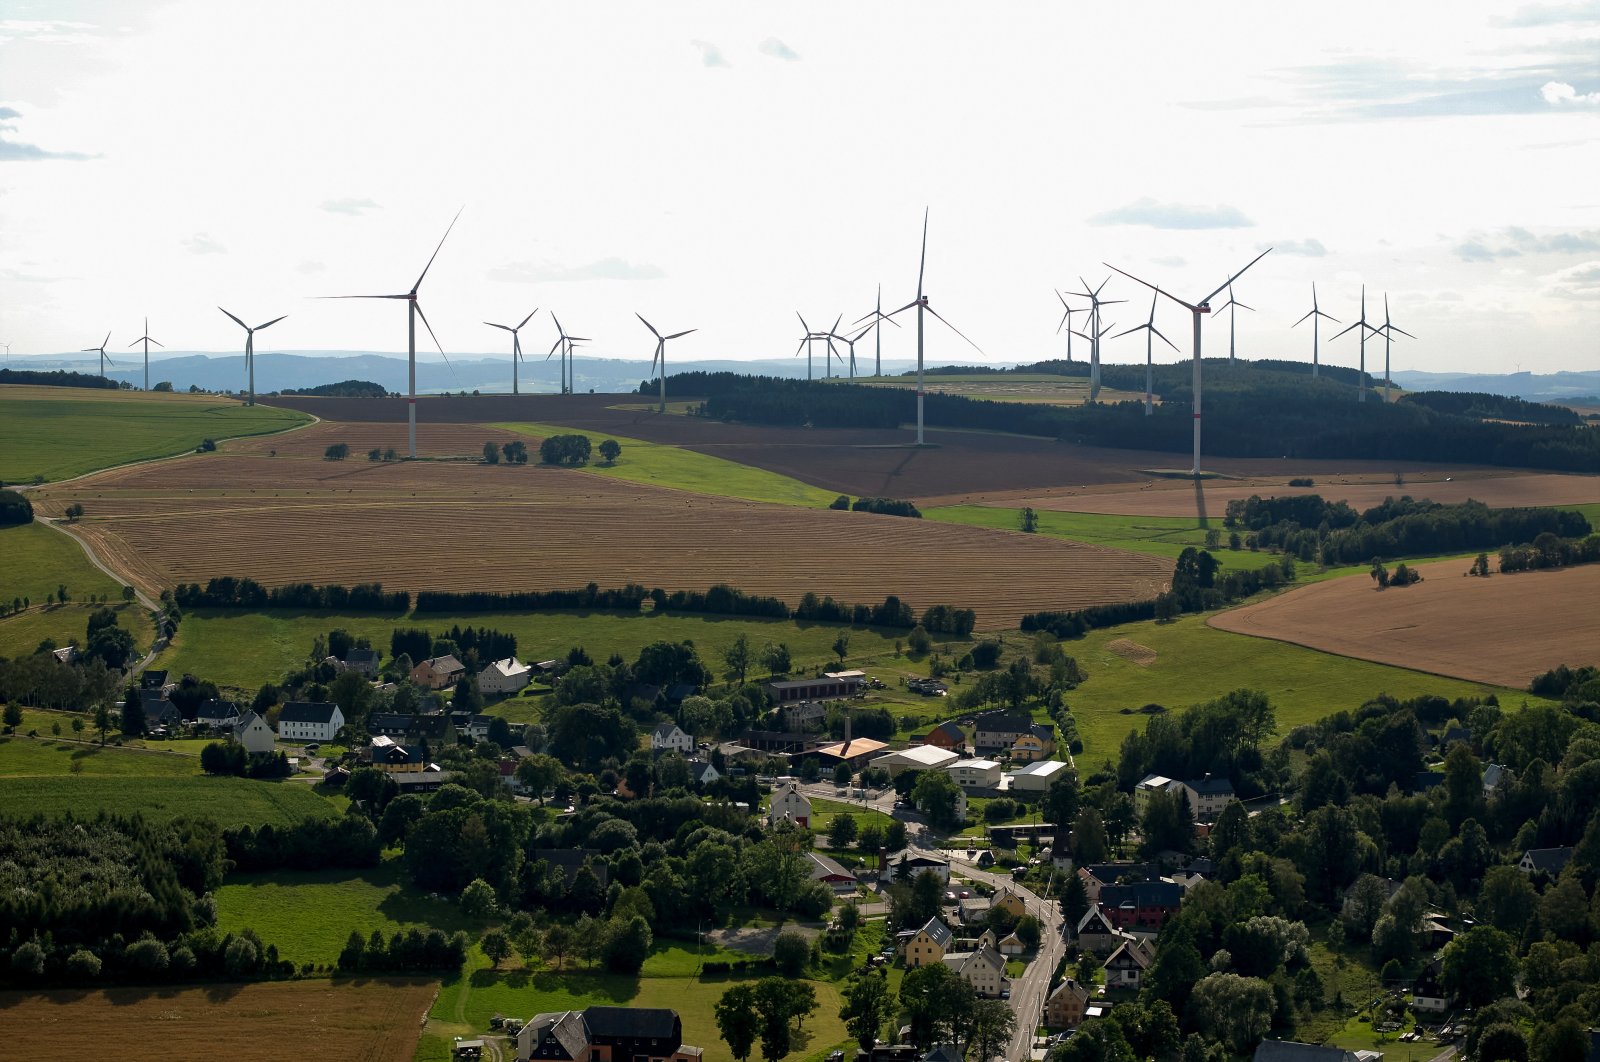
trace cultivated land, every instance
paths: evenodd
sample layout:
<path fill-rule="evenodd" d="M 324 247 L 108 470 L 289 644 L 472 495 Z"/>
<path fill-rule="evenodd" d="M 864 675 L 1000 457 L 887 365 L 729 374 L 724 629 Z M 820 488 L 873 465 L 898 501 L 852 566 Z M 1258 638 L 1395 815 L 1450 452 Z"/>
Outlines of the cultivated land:
<path fill-rule="evenodd" d="M 1523 687 L 1535 676 L 1561 663 L 1574 665 L 1593 662 L 1600 638 L 1600 566 L 1496 575 L 1486 579 L 1465 577 L 1466 565 L 1459 561 L 1422 564 L 1423 583 L 1379 591 L 1371 580 L 1354 577 L 1302 588 L 1213 616 L 1208 622 L 1217 629 L 1294 643 L 1348 656 L 1504 686 Z"/>
<path fill-rule="evenodd" d="M 24 482 L 40 476 L 51 482 L 119 464 L 187 452 L 205 440 L 281 431 L 308 421 L 301 413 L 265 406 L 247 407 L 234 400 L 209 396 L 111 391 L 72 388 L 0 385 L 0 482 Z"/>
<path fill-rule="evenodd" d="M 999 374 L 945 375 L 924 375 L 924 390 L 929 393 L 956 395 L 987 400 L 1070 406 L 1082 405 L 1087 403 L 1090 389 L 1087 378 L 1044 374 Z M 836 378 L 837 382 L 873 387 L 915 390 L 917 377 L 911 376 L 859 377 L 852 380 Z M 1143 401 L 1143 394 L 1102 387 L 1099 398 L 1100 402 Z"/>
<path fill-rule="evenodd" d="M 376 1062 L 409 1062 L 417 1044 L 421 1020 L 437 990 L 437 981 L 389 979 L 334 983 L 318 980 L 196 987 L 118 988 L 101 991 L 0 992 L 0 1023 L 8 1031 L 0 1040 L 0 1058 L 114 1058 L 134 1060 L 224 1058 L 240 1062 L 276 1062 L 296 1056 Z"/>
<path fill-rule="evenodd" d="M 1159 558 L 1055 540 L 874 514 L 793 508 L 698 495 L 542 466 L 489 466 L 474 462 L 331 462 L 276 446 L 278 457 L 262 455 L 260 439 L 249 448 L 124 469 L 39 491 L 35 503 L 43 513 L 58 515 L 74 501 L 89 511 L 74 528 L 106 561 L 153 596 L 166 586 L 231 573 L 274 585 L 300 581 L 353 584 L 378 578 L 391 588 L 449 590 L 613 586 L 629 581 L 671 589 L 703 589 L 719 581 L 795 603 L 808 591 L 850 602 L 877 602 L 894 593 L 920 609 L 945 602 L 975 609 L 985 627 L 1005 629 L 1029 611 L 1151 597 L 1168 579 L 1168 565 Z M 320 454 L 321 427 L 290 438 Z"/>

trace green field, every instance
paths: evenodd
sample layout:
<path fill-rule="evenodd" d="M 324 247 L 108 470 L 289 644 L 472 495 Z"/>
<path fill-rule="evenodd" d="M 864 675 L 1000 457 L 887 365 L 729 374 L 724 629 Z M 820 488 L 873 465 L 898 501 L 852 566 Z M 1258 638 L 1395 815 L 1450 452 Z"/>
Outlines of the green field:
<path fill-rule="evenodd" d="M 49 723 L 41 721 L 44 713 L 29 713 L 19 731 L 19 735 L 0 737 L 0 779 L 51 777 L 59 778 L 77 773 L 79 779 L 149 777 L 163 778 L 196 777 L 200 774 L 198 757 L 176 753 L 124 749 L 113 745 L 99 747 L 97 734 L 87 720 L 85 730 L 76 734 L 70 728 L 70 720 L 62 720 L 62 738 L 50 734 Z M 22 736 L 35 729 L 42 735 L 36 739 Z"/>
<path fill-rule="evenodd" d="M 834 818 L 840 815 L 848 814 L 856 819 L 858 827 L 874 824 L 880 828 L 887 828 L 893 820 L 888 816 L 879 811 L 841 800 L 815 799 L 811 801 L 812 814 L 809 827 L 816 833 L 827 833 Z"/>
<path fill-rule="evenodd" d="M 112 466 L 191 451 L 204 440 L 272 433 L 310 422 L 307 414 L 264 406 L 247 407 L 235 401 L 219 397 L 0 385 L 0 481 L 25 482 L 40 476 L 53 482 Z"/>
<path fill-rule="evenodd" d="M 1540 701 L 1524 692 L 1483 685 L 1347 658 L 1283 643 L 1208 628 L 1204 616 L 1194 614 L 1169 623 L 1142 622 L 1089 633 L 1082 639 L 1063 643 L 1063 649 L 1085 667 L 1089 679 L 1067 697 L 1086 748 L 1079 761 L 1091 766 L 1117 756 L 1120 742 L 1131 728 L 1143 729 L 1148 716 L 1120 713 L 1153 702 L 1174 710 L 1214 698 L 1240 687 L 1264 691 L 1275 707 L 1280 733 L 1343 709 L 1353 709 L 1376 694 L 1387 693 L 1403 699 L 1431 693 L 1450 698 L 1497 694 L 1506 707 Z M 1155 651 L 1158 656 L 1145 667 L 1107 648 L 1120 638 Z"/>
<path fill-rule="evenodd" d="M 788 644 L 797 670 L 833 662 L 831 647 L 841 630 L 849 631 L 852 658 L 892 652 L 893 643 L 906 632 L 757 618 L 580 612 L 504 613 L 449 617 L 396 617 L 392 615 L 198 610 L 186 615 L 171 649 L 159 659 L 174 675 L 193 674 L 221 685 L 252 690 L 303 663 L 316 636 L 337 627 L 368 638 L 386 657 L 393 628 L 420 626 L 439 634 L 455 625 L 487 626 L 517 635 L 519 659 L 534 661 L 565 655 L 572 646 L 582 645 L 601 661 L 615 651 L 632 660 L 644 646 L 657 641 L 693 641 L 701 660 L 714 671 L 722 670 L 721 652 L 743 633 L 757 651 L 768 641 Z"/>
<path fill-rule="evenodd" d="M 601 463 L 598 453 L 581 471 L 634 482 L 729 498 L 815 508 L 828 506 L 838 495 L 780 474 L 674 446 L 585 432 L 596 446 L 604 438 L 613 438 L 623 447 L 617 463 L 609 466 Z M 575 434 L 574 429 L 531 423 L 506 423 L 491 426 L 540 438 L 558 434 Z"/>
<path fill-rule="evenodd" d="M 30 654 L 46 639 L 54 641 L 58 647 L 83 644 L 90 614 L 99 606 L 84 603 L 72 602 L 66 605 L 43 606 L 37 603 L 23 612 L 0 618 L 0 656 L 11 657 Z M 119 625 L 133 634 L 136 645 L 142 652 L 151 645 L 155 632 L 148 613 L 136 604 L 125 604 L 118 602 L 111 606 L 119 615 Z"/>
<path fill-rule="evenodd" d="M 923 382 L 927 392 L 964 396 L 976 399 L 1052 405 L 1080 406 L 1088 402 L 1089 384 L 1087 377 L 1072 377 L 1040 373 L 975 373 L 966 375 L 926 374 Z M 883 388 L 913 389 L 916 385 L 916 375 L 903 376 L 835 378 L 836 382 Z M 1102 386 L 1097 400 L 1108 403 L 1143 399 L 1143 392 L 1122 391 Z"/>
<path fill-rule="evenodd" d="M 219 928 L 226 932 L 252 927 L 265 941 L 276 945 L 282 958 L 296 963 L 334 964 L 352 929 L 366 937 L 375 929 L 391 936 L 397 929 L 437 928 L 449 934 L 461 929 L 473 933 L 483 928 L 464 916 L 456 903 L 427 898 L 405 883 L 398 863 L 392 861 L 372 869 L 360 871 L 340 870 L 232 875 L 215 894 Z"/>
<path fill-rule="evenodd" d="M 316 794 L 309 785 L 293 782 L 266 782 L 227 777 L 88 776 L 0 777 L 0 815 L 26 816 L 31 814 L 92 816 L 102 811 L 120 814 L 138 813 L 152 821 L 165 821 L 182 816 L 203 815 L 226 827 L 242 825 L 287 825 L 311 817 L 330 817 L 336 813 L 336 804 Z M 124 752 L 120 755 L 154 755 Z"/>
<path fill-rule="evenodd" d="M 62 583 L 66 585 L 72 599 L 103 595 L 114 601 L 120 601 L 122 585 L 91 563 L 79 545 L 68 535 L 37 522 L 0 529 L 0 599 L 8 601 L 17 596 L 28 597 L 34 605 L 43 605 L 46 595 L 55 592 Z"/>

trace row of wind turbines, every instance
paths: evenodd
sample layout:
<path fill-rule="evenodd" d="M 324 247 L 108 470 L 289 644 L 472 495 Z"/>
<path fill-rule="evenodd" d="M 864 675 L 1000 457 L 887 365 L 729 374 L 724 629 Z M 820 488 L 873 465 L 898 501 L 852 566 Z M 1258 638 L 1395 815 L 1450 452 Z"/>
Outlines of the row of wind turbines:
<path fill-rule="evenodd" d="M 848 372 L 853 379 L 856 371 L 855 345 L 870 332 L 876 332 L 875 375 L 881 376 L 881 328 L 886 323 L 899 327 L 898 314 L 916 310 L 916 445 L 925 445 L 925 318 L 928 313 L 983 355 L 982 348 L 934 310 L 925 289 L 929 212 L 925 209 L 916 291 L 914 300 L 888 313 L 883 313 L 881 283 L 874 308 L 851 324 L 849 335 L 838 332 L 843 313 L 827 331 L 814 330 L 798 312 L 804 333 L 794 354 L 807 353 L 807 379 L 813 379 L 812 344 L 825 343 L 824 374 L 830 378 L 833 360 L 846 361 L 832 344 L 837 339 L 848 348 Z M 1149 320 L 1112 337 L 1117 338 L 1142 331 L 1147 333 L 1145 414 L 1153 414 L 1153 340 L 1158 337 L 1175 350 L 1179 348 L 1155 326 L 1156 307 L 1163 296 L 1190 311 L 1193 322 L 1193 474 L 1201 474 L 1202 418 L 1202 319 L 1213 312 L 1209 301 L 1226 291 L 1228 298 L 1218 309 L 1230 311 L 1229 361 L 1235 360 L 1235 325 L 1237 309 L 1253 309 L 1234 298 L 1233 283 L 1270 252 L 1269 247 L 1195 303 L 1186 302 L 1159 286 L 1105 262 L 1105 267 L 1153 291 Z M 1055 292 L 1065 311 L 1056 332 L 1066 331 L 1070 363 L 1074 335 L 1091 343 L 1090 401 L 1097 400 L 1100 389 L 1100 342 L 1116 325 L 1103 323 L 1101 308 L 1128 300 L 1102 298 L 1110 277 L 1093 288 L 1080 276 L 1083 291 Z M 381 299 L 407 302 L 408 335 L 408 454 L 416 457 L 416 321 L 420 319 L 440 354 L 449 362 L 420 305 L 417 293 L 461 214 L 459 209 L 416 281 L 407 292 L 395 294 L 322 296 L 333 299 Z M 1361 372 L 1358 401 L 1366 401 L 1365 344 L 1369 335 L 1385 339 L 1385 399 L 1389 397 L 1389 349 L 1395 334 L 1416 338 L 1389 320 L 1387 294 L 1383 326 L 1367 322 L 1364 284 L 1360 319 L 1332 337 L 1336 338 L 1359 328 Z M 659 379 L 659 411 L 666 412 L 666 344 L 698 330 L 690 329 L 664 334 L 640 314 L 635 314 L 656 340 L 650 372 Z M 545 359 L 561 354 L 561 393 L 570 394 L 573 389 L 572 359 L 576 345 L 590 340 L 567 333 L 552 311 L 557 337 Z M 285 319 L 285 314 L 253 327 L 228 310 L 217 307 L 246 332 L 247 404 L 254 405 L 254 334 Z M 514 326 L 485 320 L 486 325 L 512 334 L 513 395 L 519 393 L 518 366 L 524 359 L 519 334 L 539 311 L 535 309 Z M 1320 368 L 1320 319 L 1340 322 L 1319 308 L 1314 284 L 1312 309 L 1296 323 L 1313 322 L 1313 378 Z M 149 388 L 148 361 L 150 344 L 162 345 L 150 336 L 146 318 L 144 334 L 130 345 L 144 345 L 145 389 Z M 83 350 L 100 355 L 102 376 L 108 361 L 109 333 L 98 347 Z M 1071 318 L 1077 313 L 1088 313 L 1087 332 L 1074 329 Z M 1071 306 L 1068 296 L 1090 300 L 1088 308 Z"/>

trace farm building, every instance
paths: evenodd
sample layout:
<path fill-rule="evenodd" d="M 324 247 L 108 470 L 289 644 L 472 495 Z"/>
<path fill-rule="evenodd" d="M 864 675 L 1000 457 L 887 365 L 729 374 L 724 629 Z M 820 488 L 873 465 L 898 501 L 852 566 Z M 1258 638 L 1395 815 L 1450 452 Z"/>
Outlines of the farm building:
<path fill-rule="evenodd" d="M 263 717 L 254 711 L 248 711 L 235 722 L 233 730 L 233 739 L 253 755 L 264 755 L 272 752 L 275 745 L 275 735 L 271 728 Z"/>
<path fill-rule="evenodd" d="M 409 676 L 412 681 L 429 689 L 438 690 L 454 684 L 465 675 L 465 666 L 452 654 L 423 660 L 414 666 Z"/>
<path fill-rule="evenodd" d="M 477 682 L 479 691 L 486 695 L 501 695 L 519 692 L 531 682 L 532 668 L 518 661 L 514 656 L 488 663 L 478 674 Z"/>
<path fill-rule="evenodd" d="M 338 705 L 330 702 L 291 701 L 281 707 L 278 723 L 278 737 L 284 740 L 326 742 L 331 741 L 344 724 L 344 716 Z"/>
<path fill-rule="evenodd" d="M 1024 767 L 1008 774 L 1011 790 L 1015 793 L 1041 793 L 1047 791 L 1052 784 L 1066 776 L 1062 773 L 1068 769 L 1069 764 L 1063 761 L 1045 759 L 1031 763 Z"/>
<path fill-rule="evenodd" d="M 866 766 L 870 759 L 888 747 L 885 742 L 867 738 L 856 738 L 852 740 L 821 745 L 809 754 L 816 758 L 824 771 L 831 771 L 842 763 L 858 770 Z"/>
<path fill-rule="evenodd" d="M 985 759 L 964 759 L 947 765 L 945 769 L 962 789 L 996 789 L 1000 787 L 1003 775 L 1001 765 L 997 761 Z"/>
<path fill-rule="evenodd" d="M 657 725 L 651 733 L 650 742 L 652 751 L 678 751 L 687 755 L 693 752 L 695 748 L 694 738 L 675 724 L 667 721 Z"/>
<path fill-rule="evenodd" d="M 808 829 L 811 815 L 811 800 L 800 792 L 796 783 L 791 782 L 773 793 L 767 818 L 768 824 L 773 825 L 783 821 L 791 822 Z"/>
<path fill-rule="evenodd" d="M 564 1062 L 636 1062 L 641 1059 L 651 1062 L 698 1062 L 703 1053 L 700 1048 L 682 1044 L 682 1023 L 677 1013 L 671 1009 L 592 1006 L 584 1010 L 537 1014 L 516 1035 L 518 1062 L 536 1059 Z"/>
<path fill-rule="evenodd" d="M 862 690 L 865 684 L 865 675 L 857 670 L 848 672 L 828 673 L 820 677 L 795 680 L 769 681 L 762 686 L 775 704 L 784 705 L 794 702 L 808 700 L 812 701 L 833 700 L 851 697 Z"/>
<path fill-rule="evenodd" d="M 872 760 L 872 766 L 887 769 L 893 778 L 908 770 L 924 770 L 945 768 L 959 758 L 955 752 L 933 744 L 926 744 L 902 750 L 885 753 Z"/>
<path fill-rule="evenodd" d="M 811 880 L 822 882 L 835 892 L 847 894 L 856 891 L 857 881 L 852 873 L 835 860 L 824 854 L 809 850 L 806 854 L 810 864 Z"/>
<path fill-rule="evenodd" d="M 966 736 L 959 726 L 951 722 L 946 722 L 934 727 L 926 735 L 915 735 L 909 740 L 912 745 L 930 745 L 961 754 L 965 748 Z"/>

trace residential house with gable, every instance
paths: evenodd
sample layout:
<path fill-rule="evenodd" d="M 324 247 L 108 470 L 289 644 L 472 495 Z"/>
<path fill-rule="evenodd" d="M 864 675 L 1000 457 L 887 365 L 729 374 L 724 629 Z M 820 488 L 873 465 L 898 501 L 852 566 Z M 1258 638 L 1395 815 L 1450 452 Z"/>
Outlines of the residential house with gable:
<path fill-rule="evenodd" d="M 1141 987 L 1143 978 L 1153 964 L 1154 955 L 1148 944 L 1139 940 L 1126 940 L 1109 955 L 1104 965 L 1107 987 L 1137 992 Z"/>
<path fill-rule="evenodd" d="M 283 740 L 306 742 L 331 742 L 345 723 L 342 711 L 336 703 L 328 702 L 290 701 L 281 706 L 278 722 L 278 737 Z"/>
<path fill-rule="evenodd" d="M 518 692 L 530 684 L 532 676 L 532 668 L 517 660 L 514 656 L 491 662 L 483 667 L 476 678 L 479 691 L 486 695 L 504 695 Z"/>
<path fill-rule="evenodd" d="M 974 750 L 978 756 L 991 756 L 1009 751 L 1019 738 L 1032 732 L 1033 722 L 1029 716 L 1001 711 L 993 711 L 977 716 L 974 721 Z"/>
<path fill-rule="evenodd" d="M 905 938 L 899 946 L 907 969 L 942 962 L 952 942 L 953 936 L 952 930 L 935 916 L 916 931 L 904 931 L 899 935 Z"/>
<path fill-rule="evenodd" d="M 972 952 L 948 953 L 943 955 L 941 961 L 970 985 L 978 997 L 992 999 L 1001 997 L 1003 990 L 1010 984 L 1005 976 L 1005 959 L 994 949 L 986 946 Z"/>
<path fill-rule="evenodd" d="M 453 655 L 447 655 L 426 659 L 416 664 L 412 669 L 409 676 L 412 681 L 431 690 L 439 690 L 455 684 L 465 675 L 465 666 Z"/>
<path fill-rule="evenodd" d="M 688 755 L 695 751 L 695 742 L 693 736 L 687 733 L 674 723 L 662 722 L 653 729 L 650 736 L 651 749 L 655 752 L 675 751 Z"/>
<path fill-rule="evenodd" d="M 516 1056 L 519 1061 L 544 1060 L 551 1062 L 699 1062 L 703 1055 L 702 1048 L 682 1044 L 682 1021 L 673 1009 L 590 1006 L 584 1010 L 541 1013 L 528 1020 L 516 1035 Z"/>
<path fill-rule="evenodd" d="M 927 734 L 911 736 L 910 741 L 911 746 L 929 745 L 959 754 L 964 753 L 966 742 L 966 735 L 958 725 L 952 722 L 946 722 L 933 727 Z"/>
<path fill-rule="evenodd" d="M 768 825 L 773 826 L 783 821 L 790 821 L 803 828 L 809 828 L 812 811 L 810 799 L 799 791 L 797 783 L 792 782 L 773 792 L 771 799 L 767 819 Z"/>
<path fill-rule="evenodd" d="M 1033 724 L 1027 733 L 1020 735 L 1010 747 L 1010 759 L 1015 762 L 1033 762 L 1045 760 L 1054 755 L 1056 748 L 1055 734 L 1052 726 L 1041 724 Z"/>
<path fill-rule="evenodd" d="M 1068 977 L 1048 995 L 1045 1007 L 1045 1024 L 1051 1028 L 1064 1029 L 1075 1029 L 1082 1022 L 1090 996 L 1089 990 L 1074 979 Z"/>
<path fill-rule="evenodd" d="M 276 738 L 272 729 L 260 714 L 252 710 L 246 712 L 235 722 L 232 734 L 234 740 L 244 747 L 247 752 L 253 755 L 265 755 L 274 751 Z"/>
<path fill-rule="evenodd" d="M 1181 787 L 1187 796 L 1193 820 L 1202 823 L 1213 823 L 1227 805 L 1236 799 L 1234 787 L 1227 777 L 1216 777 L 1208 774 L 1203 778 L 1181 782 Z"/>

